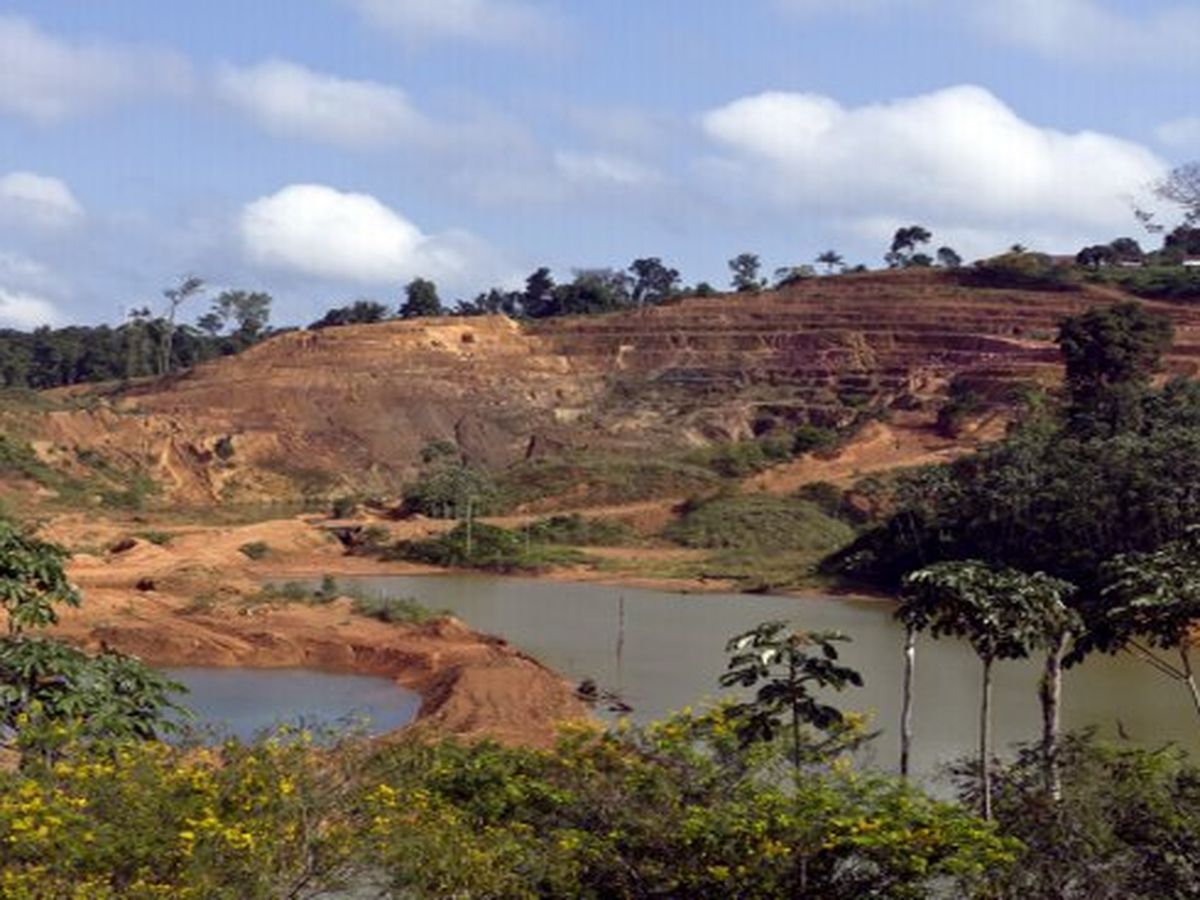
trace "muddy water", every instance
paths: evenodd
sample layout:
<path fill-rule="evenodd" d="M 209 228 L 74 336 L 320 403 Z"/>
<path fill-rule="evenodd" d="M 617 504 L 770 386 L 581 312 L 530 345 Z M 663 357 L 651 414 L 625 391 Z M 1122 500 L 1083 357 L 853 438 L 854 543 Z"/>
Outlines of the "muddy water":
<path fill-rule="evenodd" d="M 891 603 L 745 595 L 686 595 L 618 587 L 458 575 L 454 576 L 346 578 L 341 582 L 366 592 L 413 597 L 428 607 L 449 609 L 478 630 L 500 635 L 573 679 L 592 678 L 603 687 L 618 690 L 634 708 L 633 718 L 646 721 L 717 695 L 726 638 L 768 619 L 782 618 L 805 630 L 837 630 L 852 636 L 843 658 L 865 675 L 866 687 L 843 694 L 841 705 L 873 714 L 875 726 L 883 731 L 871 750 L 876 766 L 895 767 L 902 664 L 902 631 L 892 617 Z M 1200 727 L 1185 690 L 1133 657 L 1098 657 L 1066 674 L 1063 718 L 1066 729 L 1094 726 L 1105 736 L 1125 735 L 1148 746 L 1174 741 L 1200 752 Z M 945 761 L 971 752 L 974 746 L 978 711 L 979 664 L 967 645 L 954 641 L 921 639 L 918 647 L 915 716 L 917 769 L 928 774 Z M 1040 722 L 1036 691 L 1040 666 L 1035 662 L 997 664 L 994 699 L 996 749 L 1037 738 Z"/>
<path fill-rule="evenodd" d="M 213 731 L 215 737 L 234 736 L 247 740 L 264 731 L 283 725 L 303 727 L 319 731 L 323 728 L 358 728 L 371 735 L 400 727 L 415 718 L 421 698 L 385 678 L 297 669 L 199 668 L 169 668 L 164 672 L 190 689 L 179 701 L 195 714 L 192 726 Z"/>

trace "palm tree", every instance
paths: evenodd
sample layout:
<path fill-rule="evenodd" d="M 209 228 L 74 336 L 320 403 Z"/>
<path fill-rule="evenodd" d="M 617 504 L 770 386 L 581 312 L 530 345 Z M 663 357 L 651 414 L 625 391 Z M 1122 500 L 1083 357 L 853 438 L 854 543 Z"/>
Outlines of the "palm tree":
<path fill-rule="evenodd" d="M 826 266 L 826 275 L 833 274 L 834 268 L 844 268 L 844 262 L 843 257 L 834 250 L 826 250 L 816 257 L 816 262 Z"/>

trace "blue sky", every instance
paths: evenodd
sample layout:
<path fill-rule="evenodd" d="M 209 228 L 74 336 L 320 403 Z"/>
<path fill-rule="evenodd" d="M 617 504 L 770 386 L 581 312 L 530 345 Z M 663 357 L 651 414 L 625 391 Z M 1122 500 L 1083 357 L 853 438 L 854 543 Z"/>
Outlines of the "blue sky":
<path fill-rule="evenodd" d="M 1195 0 L 486 0 L 215 0 L 193 5 L 147 0 L 8 0 L 0 5 L 0 325 L 116 321 L 184 273 L 198 273 L 212 284 L 270 290 L 278 323 L 306 322 L 328 306 L 363 296 L 396 302 L 407 279 L 432 276 L 448 300 L 519 280 L 541 263 L 567 278 L 574 267 L 623 266 L 635 257 L 657 255 L 681 269 L 687 281 L 726 282 L 725 260 L 746 249 L 760 254 L 767 269 L 808 262 L 825 248 L 875 266 L 896 226 L 919 221 L 970 259 L 1020 242 L 1059 253 L 1137 230 L 1130 208 L 1171 165 L 1200 157 L 1200 3 Z"/>

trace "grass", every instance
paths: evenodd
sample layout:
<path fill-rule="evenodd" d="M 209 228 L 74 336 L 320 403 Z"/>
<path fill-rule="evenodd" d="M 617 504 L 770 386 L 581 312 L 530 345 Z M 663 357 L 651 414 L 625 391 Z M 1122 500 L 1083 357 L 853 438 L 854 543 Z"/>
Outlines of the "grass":
<path fill-rule="evenodd" d="M 335 579 L 327 575 L 316 588 L 297 582 L 287 582 L 278 586 L 270 585 L 263 588 L 255 598 L 259 602 L 276 602 L 311 605 L 325 605 L 340 597 L 349 597 L 352 602 L 352 610 L 355 614 L 389 624 L 421 624 L 451 614 L 446 610 L 431 610 L 412 597 L 377 595 L 365 593 L 356 588 L 339 585 Z"/>
<path fill-rule="evenodd" d="M 563 514 L 540 519 L 529 524 L 524 530 L 531 540 L 539 543 L 576 546 L 624 546 L 637 542 L 638 536 L 630 526 L 620 521 L 601 517 L 595 518 L 586 518 L 578 514 Z"/>
<path fill-rule="evenodd" d="M 448 533 L 422 541 L 402 541 L 385 553 L 385 558 L 397 558 L 450 568 L 468 568 L 501 573 L 542 571 L 557 565 L 584 563 L 588 558 L 578 551 L 570 548 L 535 542 L 523 532 L 476 522 L 469 526 L 463 522 Z"/>
<path fill-rule="evenodd" d="M 152 529 L 140 531 L 135 533 L 135 537 L 141 539 L 158 546 L 165 546 L 170 544 L 174 537 L 173 533 Z"/>
<path fill-rule="evenodd" d="M 718 475 L 706 467 L 678 459 L 605 456 L 581 456 L 523 462 L 497 476 L 497 487 L 510 507 L 556 497 L 579 507 L 615 504 L 662 497 L 683 496 L 714 489 L 722 482 Z"/>
<path fill-rule="evenodd" d="M 685 547 L 740 551 L 758 554 L 790 551 L 822 556 L 849 542 L 856 532 L 849 525 L 825 513 L 815 504 L 804 500 L 761 494 L 729 494 L 690 502 L 685 506 L 682 518 L 665 529 L 664 536 Z"/>

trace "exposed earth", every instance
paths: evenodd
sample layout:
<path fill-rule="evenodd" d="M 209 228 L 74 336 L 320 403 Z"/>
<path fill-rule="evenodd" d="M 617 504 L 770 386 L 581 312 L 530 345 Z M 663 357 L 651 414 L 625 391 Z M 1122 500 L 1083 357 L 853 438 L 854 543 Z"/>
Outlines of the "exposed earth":
<path fill-rule="evenodd" d="M 326 522 L 288 512 L 245 513 L 245 505 L 359 492 L 391 497 L 420 470 L 422 449 L 441 440 L 473 464 L 496 471 L 522 461 L 584 452 L 636 457 L 752 437 L 766 427 L 811 424 L 835 428 L 877 413 L 835 452 L 808 454 L 743 479 L 732 490 L 785 495 L 812 481 L 848 487 L 867 475 L 951 459 L 1003 433 L 1016 388 L 1029 384 L 1054 385 L 1061 376 L 1053 334 L 1062 316 L 1122 297 L 1099 287 L 1059 293 L 963 288 L 943 273 L 901 272 L 813 280 L 763 295 L 696 299 L 631 313 L 546 320 L 525 327 L 501 317 L 404 321 L 281 334 L 236 357 L 215 361 L 165 381 L 59 390 L 29 405 L 0 409 L 0 431 L 29 439 L 39 464 L 59 473 L 138 473 L 159 488 L 150 509 L 117 513 L 85 496 L 71 513 L 36 478 L 0 478 L 0 497 L 19 513 L 41 517 L 43 535 L 74 550 L 71 575 L 84 591 L 85 606 L 64 616 L 58 633 L 84 647 L 112 646 L 154 664 L 308 666 L 390 676 L 422 694 L 421 722 L 454 733 L 541 744 L 552 740 L 555 721 L 587 715 L 570 684 L 503 641 L 446 619 L 418 626 L 389 625 L 354 614 L 345 598 L 328 604 L 289 603 L 260 595 L 263 579 L 429 570 L 347 555 Z M 547 511 L 571 510 L 624 522 L 648 540 L 636 546 L 587 548 L 591 563 L 552 570 L 543 577 L 637 582 L 693 591 L 728 588 L 728 582 L 694 573 L 699 552 L 650 540 L 675 518 L 684 496 L 660 496 L 606 504 L 580 502 L 570 493 L 542 498 L 492 522 L 514 528 Z M 1177 333 L 1167 366 L 1176 375 L 1200 371 L 1200 309 L 1149 304 L 1171 316 Z M 988 402 L 952 440 L 932 427 L 952 381 Z M 454 524 L 419 517 L 373 522 L 393 539 L 428 537 Z M 254 561 L 238 549 L 258 541 L 270 547 L 269 558 Z"/>

